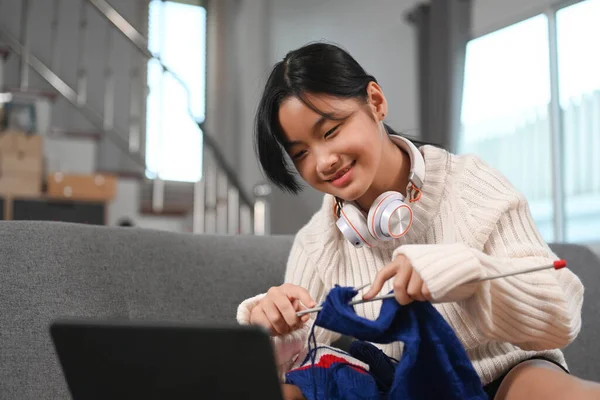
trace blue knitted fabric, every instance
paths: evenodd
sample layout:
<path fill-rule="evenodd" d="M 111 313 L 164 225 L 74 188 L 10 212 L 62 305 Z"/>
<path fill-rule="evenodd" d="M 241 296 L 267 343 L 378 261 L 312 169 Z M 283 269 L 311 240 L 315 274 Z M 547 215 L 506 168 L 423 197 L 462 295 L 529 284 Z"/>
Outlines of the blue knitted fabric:
<path fill-rule="evenodd" d="M 310 352 L 303 362 L 301 367 L 288 372 L 286 376 L 286 383 L 298 386 L 307 400 L 328 399 L 361 400 L 379 400 L 385 392 L 380 391 L 373 375 L 360 367 L 349 364 L 344 357 L 347 353 L 325 346 L 311 349 L 312 353 L 317 350 L 326 348 L 330 354 L 323 355 L 317 362 L 312 361 Z"/>
<path fill-rule="evenodd" d="M 352 306 L 347 305 L 357 293 L 355 289 L 336 286 L 329 294 L 316 320 L 315 325 L 359 339 L 350 348 L 349 354 L 369 365 L 370 373 L 349 366 L 342 361 L 313 366 L 309 365 L 286 374 L 286 382 L 298 385 L 308 400 L 316 400 L 314 394 L 319 398 L 336 399 L 379 399 L 426 400 L 433 399 L 462 400 L 487 399 L 480 380 L 466 354 L 465 350 L 452 329 L 432 305 L 427 302 L 414 302 L 406 306 L 401 306 L 393 299 L 384 300 L 377 320 L 373 321 L 357 316 Z M 382 344 L 399 341 L 405 343 L 401 360 L 397 363 L 367 341 Z"/>

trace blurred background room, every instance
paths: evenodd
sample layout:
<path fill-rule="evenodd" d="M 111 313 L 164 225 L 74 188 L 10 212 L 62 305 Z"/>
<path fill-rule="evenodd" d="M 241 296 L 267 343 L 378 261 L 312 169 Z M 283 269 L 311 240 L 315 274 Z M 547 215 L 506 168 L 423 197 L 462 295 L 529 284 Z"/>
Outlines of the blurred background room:
<path fill-rule="evenodd" d="M 307 187 L 300 196 L 290 196 L 269 184 L 260 171 L 253 147 L 253 121 L 257 102 L 271 66 L 291 50 L 314 40 L 324 40 L 344 46 L 381 84 L 390 104 L 388 123 L 406 136 L 439 144 L 455 153 L 475 153 L 505 174 L 528 199 L 535 220 L 546 242 L 583 243 L 600 253 L 600 29 L 600 0 L 371 0 L 53 0 L 0 0 L 0 217 L 5 220 L 44 220 L 147 228 L 179 232 L 262 235 L 295 233 L 320 206 L 322 195 Z"/>

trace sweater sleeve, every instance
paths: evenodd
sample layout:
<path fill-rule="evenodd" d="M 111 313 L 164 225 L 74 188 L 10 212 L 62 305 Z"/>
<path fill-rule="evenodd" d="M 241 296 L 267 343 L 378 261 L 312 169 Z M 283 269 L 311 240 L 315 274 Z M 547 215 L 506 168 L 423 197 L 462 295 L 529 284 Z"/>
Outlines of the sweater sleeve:
<path fill-rule="evenodd" d="M 315 266 L 310 260 L 297 236 L 292 246 L 288 259 L 284 281 L 306 288 L 317 304 L 323 302 L 326 295 L 323 283 L 317 273 Z M 300 328 L 288 334 L 271 337 L 281 375 L 291 368 L 299 359 L 302 352 L 306 352 L 307 343 L 311 328 L 314 321 L 315 314 Z M 244 301 L 238 306 L 237 319 L 240 324 L 249 324 L 252 310 L 266 294 L 262 293 Z M 315 336 L 319 345 L 328 345 L 339 338 L 340 334 L 315 326 Z"/>
<path fill-rule="evenodd" d="M 429 288 L 435 302 L 457 301 L 460 307 L 464 307 L 481 335 L 491 340 L 509 342 L 525 350 L 542 350 L 563 348 L 574 340 L 581 328 L 581 311 L 584 291 L 582 283 L 574 273 L 565 268 L 557 271 L 551 269 L 476 283 L 467 282 L 489 276 L 551 264 L 558 258 L 542 240 L 534 223 L 524 196 L 515 191 L 509 206 L 500 215 L 481 251 L 461 243 L 425 245 L 404 245 L 394 251 L 393 258 L 402 253 L 407 257 Z"/>

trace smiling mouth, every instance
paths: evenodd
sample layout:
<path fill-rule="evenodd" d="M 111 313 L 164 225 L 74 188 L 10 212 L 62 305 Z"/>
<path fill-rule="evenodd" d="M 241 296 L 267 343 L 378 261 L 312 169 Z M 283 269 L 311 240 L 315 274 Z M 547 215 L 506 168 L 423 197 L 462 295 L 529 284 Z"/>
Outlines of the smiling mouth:
<path fill-rule="evenodd" d="M 343 176 L 355 165 L 356 161 L 355 159 L 350 165 L 342 170 L 341 170 L 331 179 L 327 180 L 327 182 L 332 182 L 342 177 Z"/>

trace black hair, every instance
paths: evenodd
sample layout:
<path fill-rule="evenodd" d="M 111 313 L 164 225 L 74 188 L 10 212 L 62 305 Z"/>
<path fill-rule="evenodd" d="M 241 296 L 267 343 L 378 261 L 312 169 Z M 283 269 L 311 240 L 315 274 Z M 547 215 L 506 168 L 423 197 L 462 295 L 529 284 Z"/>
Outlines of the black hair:
<path fill-rule="evenodd" d="M 319 42 L 309 44 L 290 52 L 274 66 L 269 76 L 257 110 L 255 122 L 255 149 L 262 168 L 268 179 L 281 189 L 297 194 L 302 188 L 296 177 L 295 168 L 287 156 L 284 133 L 279 121 L 279 109 L 283 101 L 291 97 L 296 97 L 315 112 L 329 119 L 336 119 L 333 115 L 321 111 L 307 100 L 306 94 L 325 94 L 341 98 L 353 98 L 367 101 L 367 87 L 370 82 L 378 83 L 374 76 L 367 74 L 362 67 L 348 52 L 333 44 Z M 385 125 L 388 134 L 397 134 L 389 126 Z"/>

